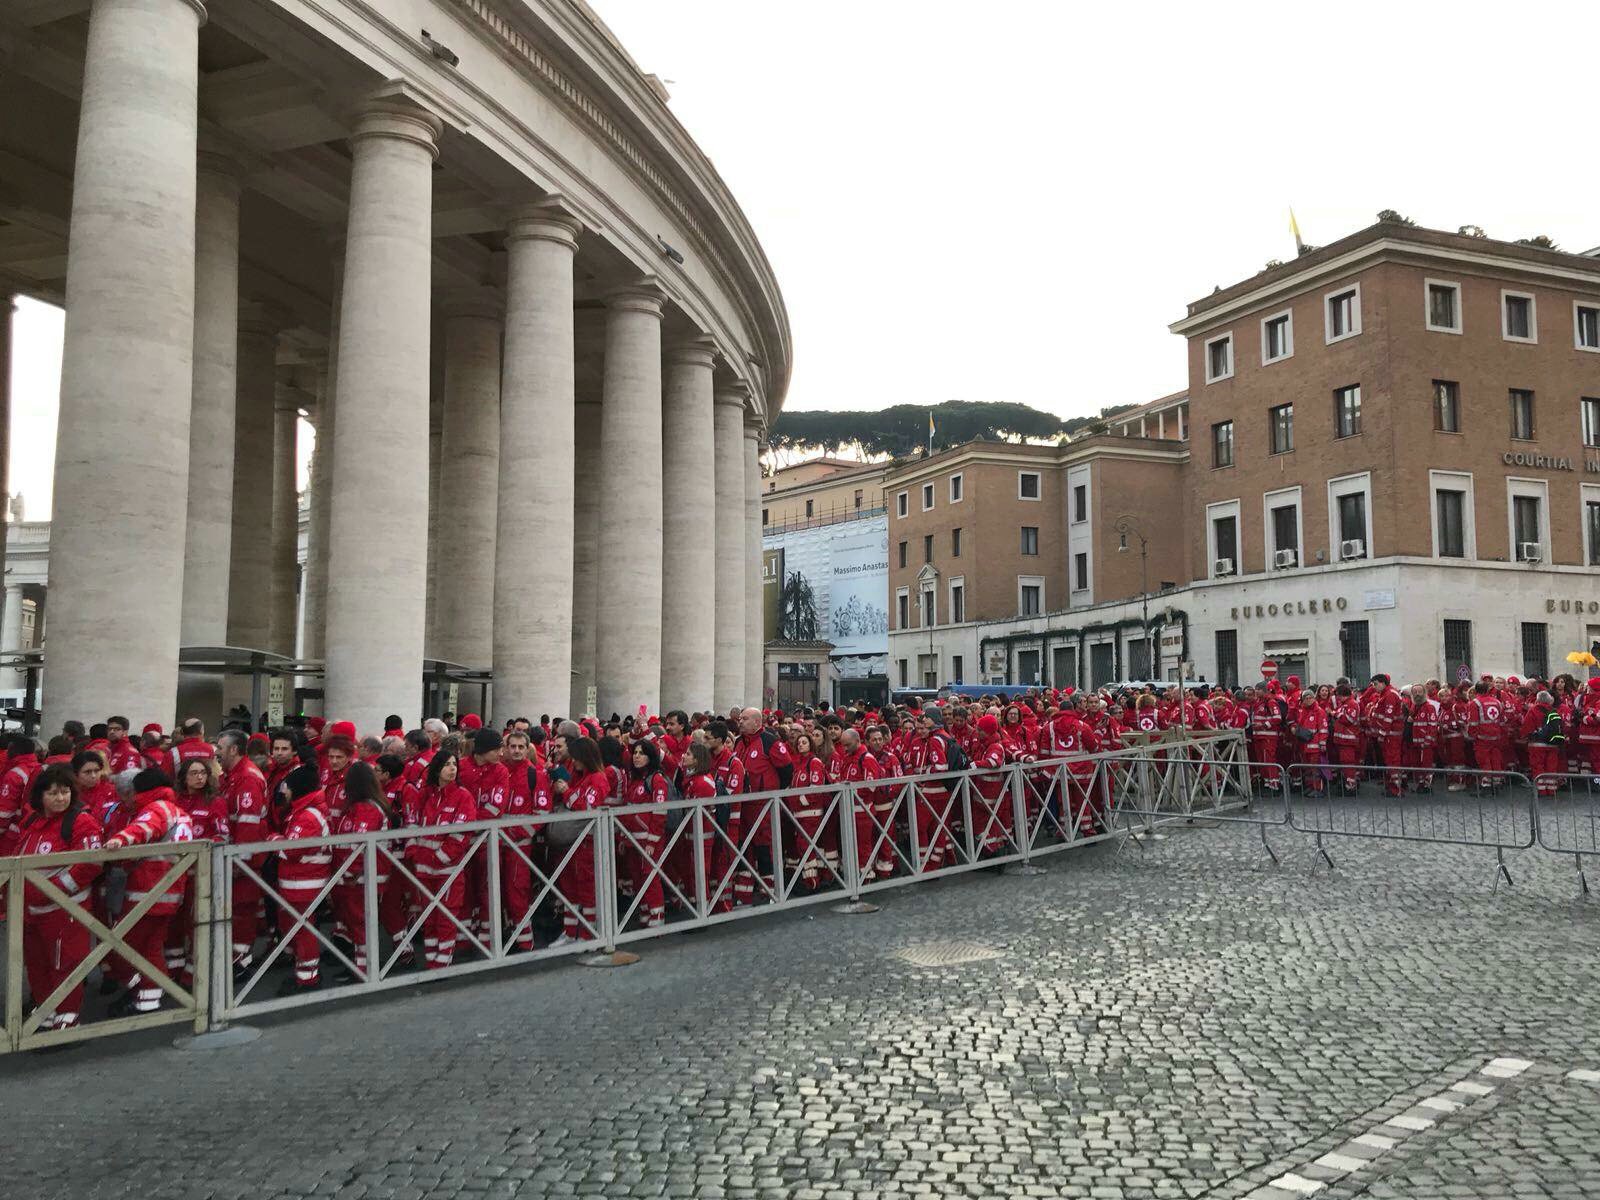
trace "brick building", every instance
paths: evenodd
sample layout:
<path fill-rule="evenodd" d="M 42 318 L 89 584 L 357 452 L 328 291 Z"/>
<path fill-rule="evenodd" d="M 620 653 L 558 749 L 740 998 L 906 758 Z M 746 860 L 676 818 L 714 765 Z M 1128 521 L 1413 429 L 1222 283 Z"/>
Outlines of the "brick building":
<path fill-rule="evenodd" d="M 1117 417 L 1112 431 L 1054 448 L 967 446 L 886 475 L 891 547 L 891 675 L 903 660 L 910 681 L 955 679 L 953 655 L 968 680 L 1094 684 L 1141 675 L 1147 638 L 1161 641 L 1155 673 L 1171 679 L 1186 660 L 1196 675 L 1225 682 L 1255 678 L 1262 658 L 1321 681 L 1383 668 L 1404 679 L 1453 678 L 1463 669 L 1536 674 L 1557 669 L 1565 652 L 1600 639 L 1600 258 L 1383 222 L 1193 302 L 1171 329 L 1188 340 L 1189 383 L 1174 446 L 1161 447 Z M 1016 502 L 1002 479 L 973 492 L 972 507 L 990 512 L 981 541 L 994 542 L 993 577 L 978 586 L 975 567 L 962 570 L 966 621 L 940 644 L 941 612 L 934 610 L 932 651 L 922 643 L 920 538 L 940 545 L 959 513 L 921 509 L 922 490 L 966 466 L 1030 455 L 1042 469 L 1038 566 L 1026 573 L 1010 551 Z M 1043 579 L 1039 615 L 1028 610 L 1024 574 Z M 1080 480 L 1087 483 L 1088 519 L 1077 521 Z M 908 567 L 899 568 L 894 543 L 910 540 Z M 909 514 L 898 520 L 897 493 L 909 490 Z"/>

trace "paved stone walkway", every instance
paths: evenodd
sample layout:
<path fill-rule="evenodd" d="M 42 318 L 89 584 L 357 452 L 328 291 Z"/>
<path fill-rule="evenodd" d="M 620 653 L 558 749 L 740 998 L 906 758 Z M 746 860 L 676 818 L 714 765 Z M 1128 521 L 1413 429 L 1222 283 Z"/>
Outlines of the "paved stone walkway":
<path fill-rule="evenodd" d="M 852 917 L 816 909 L 643 944 L 641 964 L 608 972 L 557 963 L 264 1021 L 260 1040 L 235 1049 L 184 1053 L 157 1036 L 0 1063 L 0 1183 L 15 1197 L 218 1197 L 629 1196 L 846 1198 L 859 1196 L 1138 1197 L 1600 1197 L 1600 1085 L 1568 1072 L 1600 1067 L 1600 903 L 1578 902 L 1572 863 L 1544 855 L 1512 858 L 1516 887 L 1492 896 L 1492 853 L 1350 841 L 1334 846 L 1338 871 L 1310 873 L 1309 839 L 1274 833 L 1285 867 L 1273 870 L 1249 828 L 1183 829 L 1143 854 L 1106 845 L 1052 857 L 1043 877 L 968 876 L 886 893 L 880 914 Z M 1469 1100 L 1341 1174 L 1307 1166 L 1440 1093 Z M 955 940 L 1000 953 L 954 966 L 918 967 L 896 953 Z M 1493 1059 L 1530 1064 L 1505 1079 L 1480 1074 Z M 1449 1093 L 1452 1083 L 1482 1078 L 1491 1094 Z"/>

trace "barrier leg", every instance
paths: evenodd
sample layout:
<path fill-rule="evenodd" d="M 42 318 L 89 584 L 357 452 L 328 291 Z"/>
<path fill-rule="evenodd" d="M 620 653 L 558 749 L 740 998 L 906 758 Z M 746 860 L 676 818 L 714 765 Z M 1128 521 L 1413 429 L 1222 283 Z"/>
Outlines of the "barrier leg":
<path fill-rule="evenodd" d="M 603 950 L 578 958 L 580 965 L 592 967 L 613 967 L 630 965 L 639 961 L 639 955 L 616 948 L 618 927 L 616 859 L 615 853 L 616 833 L 613 819 L 609 814 L 601 813 L 594 823 L 592 835 L 595 839 L 596 913 L 597 936 Z"/>
<path fill-rule="evenodd" d="M 1018 764 L 1012 768 L 1011 783 L 1011 800 L 1013 812 L 1013 828 L 1022 861 L 1008 865 L 1001 870 L 1004 876 L 1023 877 L 1046 874 L 1046 870 L 1031 861 L 1031 849 L 1033 838 L 1033 830 L 1028 814 L 1025 798 L 1024 768 Z"/>
<path fill-rule="evenodd" d="M 1496 894 L 1502 880 L 1509 887 L 1514 885 L 1506 863 L 1503 847 L 1496 847 L 1496 869 L 1494 885 L 1491 890 L 1492 894 Z"/>
<path fill-rule="evenodd" d="M 839 792 L 837 818 L 839 829 L 841 866 L 849 899 L 846 903 L 835 906 L 834 911 L 845 915 L 864 915 L 880 911 L 880 905 L 862 900 L 863 873 L 860 863 L 859 848 L 855 817 L 857 804 L 868 803 L 855 785 Z"/>

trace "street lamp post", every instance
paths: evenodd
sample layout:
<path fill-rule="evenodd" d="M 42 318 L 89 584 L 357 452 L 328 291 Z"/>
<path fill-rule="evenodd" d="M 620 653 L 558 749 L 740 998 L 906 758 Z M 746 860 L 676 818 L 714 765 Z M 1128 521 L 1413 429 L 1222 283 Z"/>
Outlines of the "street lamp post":
<path fill-rule="evenodd" d="M 1141 595 L 1143 639 L 1146 656 L 1146 673 L 1153 673 L 1154 656 L 1151 651 L 1151 634 L 1148 607 L 1148 579 L 1147 564 L 1148 542 L 1144 534 L 1136 527 L 1127 515 L 1118 518 L 1114 526 L 1119 535 L 1118 553 L 1125 553 L 1129 550 L 1128 539 L 1130 534 L 1138 539 L 1141 559 Z"/>

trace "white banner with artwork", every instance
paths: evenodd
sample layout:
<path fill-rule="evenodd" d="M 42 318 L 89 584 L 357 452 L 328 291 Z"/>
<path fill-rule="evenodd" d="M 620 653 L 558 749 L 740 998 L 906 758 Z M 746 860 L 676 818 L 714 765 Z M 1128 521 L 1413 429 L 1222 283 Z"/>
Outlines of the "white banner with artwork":
<path fill-rule="evenodd" d="M 863 528 L 859 526 L 835 533 L 829 540 L 829 627 L 826 637 L 834 643 L 834 656 L 886 654 L 887 640 L 888 535 L 885 525 L 873 520 Z"/>

